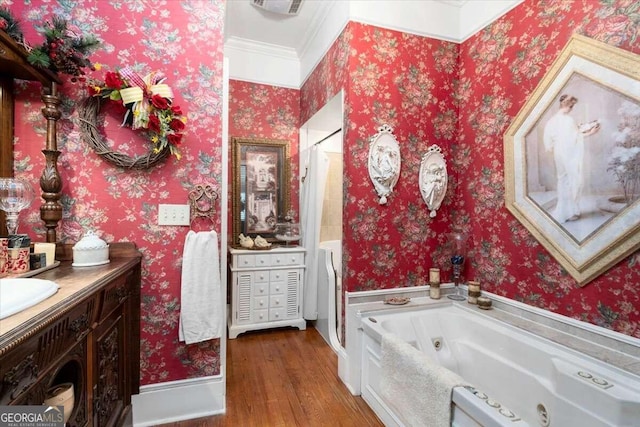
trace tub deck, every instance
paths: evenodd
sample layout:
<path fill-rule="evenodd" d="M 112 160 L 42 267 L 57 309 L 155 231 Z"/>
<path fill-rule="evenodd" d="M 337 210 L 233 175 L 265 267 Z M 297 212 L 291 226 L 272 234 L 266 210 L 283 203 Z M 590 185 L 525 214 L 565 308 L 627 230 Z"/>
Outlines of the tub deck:
<path fill-rule="evenodd" d="M 454 403 L 461 408 L 480 404 L 493 407 L 492 403 L 498 402 L 497 410 L 513 415 L 508 426 L 543 425 L 545 417 L 553 417 L 554 425 L 632 426 L 640 417 L 640 340 L 587 325 L 551 314 L 540 315 L 531 311 L 514 309 L 510 301 L 504 307 L 499 298 L 494 301 L 494 310 L 482 310 L 465 302 L 458 303 L 447 299 L 433 300 L 427 297 L 413 296 L 409 304 L 400 307 L 386 305 L 378 301 L 363 301 L 350 307 L 356 307 L 363 332 L 363 360 L 362 393 L 366 400 L 371 391 L 367 383 L 372 373 L 364 352 L 380 344 L 382 333 L 392 332 L 427 354 L 444 366 L 460 375 L 477 388 L 469 390 L 455 388 Z M 479 423 L 473 418 L 483 415 L 463 413 L 457 407 L 458 425 L 502 425 L 499 420 L 486 420 Z M 434 351 L 433 340 L 443 338 L 445 351 Z M 432 316 L 438 312 L 452 312 L 443 317 Z M 399 420 L 391 420 L 388 425 L 403 425 Z M 493 333 L 482 335 L 487 327 L 494 328 Z M 580 402 L 576 402 L 575 396 L 580 396 Z M 374 408 L 381 402 L 372 402 Z M 486 372 L 492 373 L 487 380 Z"/>
<path fill-rule="evenodd" d="M 371 315 L 389 313 L 400 313 L 408 310 L 412 311 L 457 304 L 478 313 L 479 315 L 498 320 L 606 363 L 634 375 L 640 376 L 640 340 L 629 336 L 562 316 L 484 292 L 492 297 L 493 305 L 492 310 L 482 310 L 466 302 L 455 302 L 446 298 L 447 287 L 445 285 L 443 295 L 439 301 L 428 298 L 428 287 L 417 288 L 393 293 L 392 296 L 405 296 L 411 298 L 408 304 L 401 306 L 383 304 L 384 295 L 360 297 L 351 296 L 349 305 L 360 319 Z"/>

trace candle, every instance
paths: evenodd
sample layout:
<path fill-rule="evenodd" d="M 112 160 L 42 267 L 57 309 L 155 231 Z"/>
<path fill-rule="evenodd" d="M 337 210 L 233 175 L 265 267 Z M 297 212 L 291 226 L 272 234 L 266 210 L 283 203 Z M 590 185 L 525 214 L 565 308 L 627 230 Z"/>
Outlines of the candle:
<path fill-rule="evenodd" d="M 492 304 L 492 302 L 489 298 L 481 296 L 477 298 L 477 304 L 479 308 L 487 310 L 491 308 Z"/>
<path fill-rule="evenodd" d="M 479 292 L 481 291 L 480 284 L 479 282 L 475 281 L 469 281 L 468 284 L 468 291 L 471 292 Z"/>
<path fill-rule="evenodd" d="M 440 283 L 440 272 L 439 268 L 430 268 L 429 273 L 429 279 L 430 283 Z"/>
<path fill-rule="evenodd" d="M 46 266 L 50 266 L 55 262 L 55 258 L 56 244 L 54 243 L 34 243 L 34 253 L 46 253 Z"/>
<path fill-rule="evenodd" d="M 431 299 L 440 299 L 441 295 L 440 290 L 440 284 L 436 282 L 431 282 L 430 285 L 429 290 L 429 294 Z"/>

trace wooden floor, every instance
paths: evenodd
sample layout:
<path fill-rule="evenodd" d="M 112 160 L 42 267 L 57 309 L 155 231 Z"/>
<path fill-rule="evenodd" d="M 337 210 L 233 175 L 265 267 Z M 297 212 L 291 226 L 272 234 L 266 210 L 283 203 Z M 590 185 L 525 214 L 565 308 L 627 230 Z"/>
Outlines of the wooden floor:
<path fill-rule="evenodd" d="M 337 374 L 337 357 L 316 330 L 311 325 L 305 332 L 294 329 L 281 329 L 243 333 L 236 339 L 228 340 L 227 365 L 226 414 L 169 424 L 163 427 L 254 426 L 262 427 L 281 426 L 354 426 L 363 427 L 384 426 L 360 396 L 352 396 Z"/>

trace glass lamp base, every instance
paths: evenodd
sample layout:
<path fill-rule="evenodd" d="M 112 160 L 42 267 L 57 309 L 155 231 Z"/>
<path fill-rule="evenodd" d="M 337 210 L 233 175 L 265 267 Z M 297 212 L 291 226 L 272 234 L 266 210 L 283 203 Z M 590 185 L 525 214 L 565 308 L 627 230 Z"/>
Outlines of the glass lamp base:
<path fill-rule="evenodd" d="M 455 294 L 451 294 L 446 296 L 449 297 L 447 298 L 458 301 L 463 301 L 466 299 L 463 295 Z"/>

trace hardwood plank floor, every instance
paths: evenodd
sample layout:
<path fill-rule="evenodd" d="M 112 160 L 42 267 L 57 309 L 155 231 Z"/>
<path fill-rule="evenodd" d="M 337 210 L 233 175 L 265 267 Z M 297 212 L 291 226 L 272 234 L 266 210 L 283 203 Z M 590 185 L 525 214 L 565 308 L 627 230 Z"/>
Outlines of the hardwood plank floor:
<path fill-rule="evenodd" d="M 383 425 L 360 396 L 353 396 L 337 376 L 337 357 L 314 327 L 310 326 L 304 331 L 293 329 L 282 329 L 248 332 L 233 340 L 228 340 L 227 353 L 227 367 L 226 414 L 168 424 L 163 427 L 215 427 L 219 426 L 258 427 L 298 426 L 305 427 L 342 426 L 375 427 Z"/>

